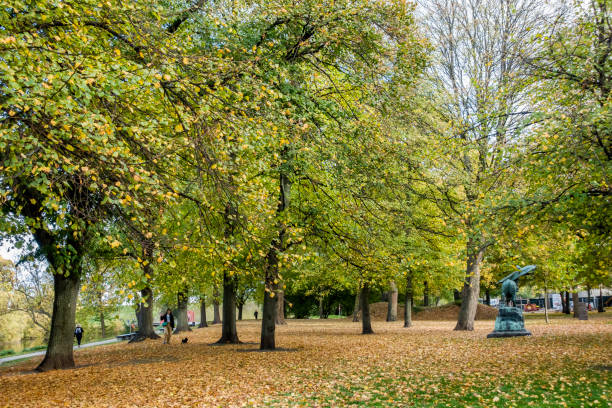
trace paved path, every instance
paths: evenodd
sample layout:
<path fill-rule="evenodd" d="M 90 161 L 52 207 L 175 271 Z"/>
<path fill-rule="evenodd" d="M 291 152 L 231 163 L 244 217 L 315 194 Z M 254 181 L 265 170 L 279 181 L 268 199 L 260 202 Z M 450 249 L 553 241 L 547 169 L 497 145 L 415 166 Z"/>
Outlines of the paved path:
<path fill-rule="evenodd" d="M 46 351 L 42 350 L 43 351 L 34 352 L 26 354 L 23 354 L 0 358 L 0 364 L 16 360 L 25 359 L 33 357 L 45 355 Z M 110 339 L 94 342 L 83 344 L 82 343 L 81 348 L 85 348 L 114 343 L 119 341 L 117 338 Z M 74 350 L 80 349 L 76 346 L 74 346 Z"/>

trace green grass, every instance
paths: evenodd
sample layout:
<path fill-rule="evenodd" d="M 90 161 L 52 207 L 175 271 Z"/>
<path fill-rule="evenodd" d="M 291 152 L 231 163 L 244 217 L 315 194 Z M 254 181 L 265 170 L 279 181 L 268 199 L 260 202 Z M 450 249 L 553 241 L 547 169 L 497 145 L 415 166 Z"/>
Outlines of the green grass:
<path fill-rule="evenodd" d="M 31 352 L 42 350 L 46 350 L 47 346 L 43 345 L 38 345 L 40 346 L 36 346 L 23 349 L 22 353 L 26 353 Z"/>
<path fill-rule="evenodd" d="M 292 401 L 292 406 L 319 406 L 328 407 L 339 406 L 394 407 L 398 406 L 439 408 L 446 407 L 582 407 L 601 407 L 608 406 L 611 397 L 610 388 L 610 366 L 600 369 L 569 370 L 559 373 L 558 377 L 550 379 L 532 378 L 515 378 L 510 375 L 498 379 L 494 383 L 480 376 L 456 376 L 452 379 L 444 377 L 430 377 L 424 372 L 419 379 L 412 376 L 402 376 L 394 379 L 381 372 L 373 372 L 366 374 L 367 380 L 360 384 L 338 386 L 333 394 L 300 396 L 295 394 L 283 394 Z M 275 406 L 287 400 L 273 399 L 268 404 Z"/>

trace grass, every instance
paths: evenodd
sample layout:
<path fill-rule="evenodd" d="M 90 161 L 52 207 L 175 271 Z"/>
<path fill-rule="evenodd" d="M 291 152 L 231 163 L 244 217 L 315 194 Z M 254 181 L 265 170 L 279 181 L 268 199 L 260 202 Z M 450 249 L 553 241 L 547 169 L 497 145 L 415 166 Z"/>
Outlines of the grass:
<path fill-rule="evenodd" d="M 345 406 L 384 407 L 527 407 L 598 407 L 609 406 L 612 368 L 612 315 L 606 313 L 585 321 L 561 317 L 553 319 L 547 326 L 542 315 L 529 318 L 526 326 L 534 335 L 527 338 L 485 339 L 493 327 L 493 321 L 478 321 L 474 332 L 454 332 L 454 322 L 415 321 L 412 328 L 404 329 L 401 322 L 373 322 L 374 335 L 359 335 L 360 324 L 346 319 L 289 321 L 289 325 L 277 327 L 277 345 L 284 349 L 274 353 L 256 353 L 260 322 L 246 321 L 238 323 L 239 337 L 245 344 L 214 347 L 210 345 L 219 338 L 221 327 L 217 325 L 188 333 L 189 343 L 184 345 L 173 339 L 173 344 L 163 346 L 160 341 L 147 341 L 135 344 L 122 343 L 82 350 L 75 354 L 77 369 L 37 374 L 30 374 L 38 359 L 0 369 L 0 407 L 20 401 L 20 406 L 57 406 L 61 405 L 110 407 L 165 406 L 303 406 L 339 407 Z M 164 392 L 150 392 L 163 386 Z"/>
<path fill-rule="evenodd" d="M 26 348 L 19 352 L 15 352 L 12 350 L 5 350 L 0 353 L 0 358 L 4 357 L 8 357 L 24 355 L 41 351 L 41 352 L 46 350 L 47 346 L 40 345 L 42 346 L 37 346 Z M 0 364 L 0 368 L 5 367 L 11 367 L 28 360 L 37 358 L 37 356 L 32 357 L 28 356 L 24 357 L 24 358 L 1 363 Z M 116 337 L 114 336 L 91 340 L 86 343 L 82 343 L 82 346 L 86 344 L 100 341 L 113 339 Z"/>

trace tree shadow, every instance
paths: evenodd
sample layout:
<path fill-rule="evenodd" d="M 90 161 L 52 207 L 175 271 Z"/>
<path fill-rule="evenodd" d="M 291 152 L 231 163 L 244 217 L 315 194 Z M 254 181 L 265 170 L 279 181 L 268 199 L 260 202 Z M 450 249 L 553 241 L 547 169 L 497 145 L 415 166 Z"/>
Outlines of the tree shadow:
<path fill-rule="evenodd" d="M 285 348 L 279 347 L 272 350 L 268 349 L 263 349 L 265 350 L 259 349 L 245 349 L 237 350 L 238 352 L 253 353 L 261 352 L 262 353 L 286 352 L 296 352 L 300 350 L 300 348 Z"/>

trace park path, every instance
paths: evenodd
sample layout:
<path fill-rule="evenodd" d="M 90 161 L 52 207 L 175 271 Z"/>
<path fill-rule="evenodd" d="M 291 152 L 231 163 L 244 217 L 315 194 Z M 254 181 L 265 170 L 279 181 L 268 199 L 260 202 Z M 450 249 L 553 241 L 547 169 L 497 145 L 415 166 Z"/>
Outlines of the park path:
<path fill-rule="evenodd" d="M 26 354 L 23 354 L 1 358 L 0 359 L 0 364 L 16 360 L 25 359 L 33 357 L 40 356 L 44 355 L 47 351 L 43 350 Z M 85 348 L 114 343 L 121 340 L 114 338 L 112 339 L 105 340 L 83 344 L 82 344 L 80 348 Z M 74 350 L 79 350 L 78 346 L 74 345 Z"/>

